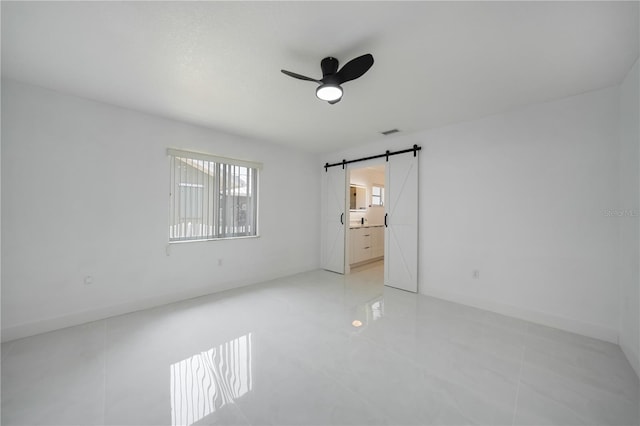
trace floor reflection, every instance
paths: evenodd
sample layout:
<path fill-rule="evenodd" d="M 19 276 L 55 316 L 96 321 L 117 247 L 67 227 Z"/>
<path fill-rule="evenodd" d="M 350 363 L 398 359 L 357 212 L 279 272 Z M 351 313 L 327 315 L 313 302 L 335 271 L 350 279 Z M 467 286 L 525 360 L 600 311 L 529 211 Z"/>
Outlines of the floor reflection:
<path fill-rule="evenodd" d="M 251 368 L 252 348 L 252 335 L 250 333 L 198 354 L 170 366 L 171 382 L 171 390 L 172 425 L 190 425 L 209 415 L 220 408 L 252 390 L 252 372 Z"/>

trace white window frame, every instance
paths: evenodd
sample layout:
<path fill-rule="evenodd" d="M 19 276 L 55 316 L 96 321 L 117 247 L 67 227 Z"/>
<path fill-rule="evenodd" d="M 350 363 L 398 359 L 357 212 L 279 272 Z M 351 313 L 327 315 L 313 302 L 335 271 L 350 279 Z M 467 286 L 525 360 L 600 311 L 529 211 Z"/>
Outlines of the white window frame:
<path fill-rule="evenodd" d="M 167 152 L 170 176 L 169 189 L 169 215 L 168 238 L 170 244 L 175 243 L 251 238 L 259 238 L 259 196 L 261 163 L 223 157 L 202 153 L 169 148 Z M 196 169 L 196 182 L 190 181 L 182 182 L 183 176 L 176 176 L 176 162 Z M 194 203 L 187 207 L 183 200 L 176 201 L 174 192 L 176 188 L 193 191 L 200 190 L 190 202 Z M 224 194 L 220 190 L 230 176 L 234 176 L 233 181 L 245 175 L 244 186 L 245 192 L 243 205 L 242 186 L 234 186 L 232 195 L 228 195 L 229 187 L 223 190 Z M 244 209 L 237 210 L 240 206 L 252 208 L 251 223 L 245 224 L 236 223 L 236 219 Z M 187 214 L 198 216 L 193 216 L 198 224 L 185 223 Z M 233 215 L 231 223 L 225 220 L 231 211 Z M 241 170 L 246 170 L 244 175 L 238 174 Z M 244 229 L 243 233 L 238 231 Z M 198 172 L 199 167 L 203 168 Z"/>
<path fill-rule="evenodd" d="M 372 185 L 371 206 L 374 207 L 380 207 L 384 206 L 384 185 L 374 184 Z M 380 190 L 380 194 L 376 195 L 375 192 L 374 188 L 379 188 Z M 377 205 L 374 201 L 374 198 L 376 198 L 380 201 Z"/>

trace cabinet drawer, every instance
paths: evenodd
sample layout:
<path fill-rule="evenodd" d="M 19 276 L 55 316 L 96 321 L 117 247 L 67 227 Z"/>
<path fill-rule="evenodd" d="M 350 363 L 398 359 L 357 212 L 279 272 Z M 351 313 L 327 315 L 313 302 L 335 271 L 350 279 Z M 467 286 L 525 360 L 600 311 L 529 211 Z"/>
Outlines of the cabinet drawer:
<path fill-rule="evenodd" d="M 373 227 L 369 228 L 358 228 L 350 230 L 350 264 L 366 261 L 384 255 L 384 248 L 383 237 L 384 229 L 380 227 Z"/>

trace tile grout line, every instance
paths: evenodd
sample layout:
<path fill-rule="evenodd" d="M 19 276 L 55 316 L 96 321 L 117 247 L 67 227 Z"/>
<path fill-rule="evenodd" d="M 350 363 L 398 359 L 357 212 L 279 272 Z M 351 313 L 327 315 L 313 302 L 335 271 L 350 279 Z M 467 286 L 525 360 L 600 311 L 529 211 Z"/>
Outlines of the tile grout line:
<path fill-rule="evenodd" d="M 9 341 L 9 342 L 4 343 L 4 345 L 7 345 L 7 348 L 4 359 L 5 358 L 7 358 L 9 356 L 14 345 L 13 341 Z"/>
<path fill-rule="evenodd" d="M 377 407 L 373 401 L 371 401 L 350 388 L 335 378 L 334 376 L 327 373 L 324 370 L 316 368 L 307 364 L 307 368 L 308 368 L 328 380 L 333 384 L 354 397 L 356 399 L 363 403 L 371 409 L 378 410 L 381 415 L 386 418 L 387 417 L 387 413 Z"/>
<path fill-rule="evenodd" d="M 246 425 L 253 426 L 254 426 L 254 423 L 250 421 L 248 417 L 243 410 L 236 401 L 232 401 L 234 402 L 232 403 L 238 411 L 243 420 L 246 422 Z"/>
<path fill-rule="evenodd" d="M 318 368 L 309 363 L 304 360 L 301 360 L 300 367 L 304 369 L 308 370 L 328 380 L 329 382 L 345 391 L 356 399 L 363 403 L 371 409 L 378 410 L 380 414 L 386 418 L 387 413 L 380 409 L 371 401 L 367 398 L 364 397 L 357 392 L 351 389 L 337 379 L 331 374 L 327 373 L 324 369 Z M 252 426 L 255 425 L 251 422 Z"/>
<path fill-rule="evenodd" d="M 107 365 L 107 320 L 103 320 L 103 419 L 102 424 L 106 426 L 106 396 L 107 376 L 106 371 Z"/>
<path fill-rule="evenodd" d="M 519 397 L 519 393 L 521 382 L 522 373 L 524 360 L 524 352 L 525 354 L 526 345 L 523 345 L 520 363 L 520 367 L 518 377 L 515 402 L 512 420 L 512 426 L 515 426 L 515 421 L 517 410 Z"/>
<path fill-rule="evenodd" d="M 450 384 L 458 386 L 465 386 L 458 381 L 452 380 L 446 376 L 437 374 L 437 373 L 428 371 L 424 365 L 414 359 L 391 348 L 389 348 L 376 341 L 375 339 L 369 336 L 364 336 L 363 338 L 368 340 L 375 345 L 384 350 L 386 350 L 395 355 L 403 359 L 410 364 L 419 369 L 425 372 L 430 375 Z M 476 395 L 480 395 L 476 391 L 472 390 L 470 391 Z M 522 362 L 520 366 L 519 376 L 520 377 L 522 366 Z M 519 389 L 519 379 L 518 377 L 517 385 L 518 383 L 517 392 Z M 521 362 L 523 358 L 523 354 L 521 355 Z"/>

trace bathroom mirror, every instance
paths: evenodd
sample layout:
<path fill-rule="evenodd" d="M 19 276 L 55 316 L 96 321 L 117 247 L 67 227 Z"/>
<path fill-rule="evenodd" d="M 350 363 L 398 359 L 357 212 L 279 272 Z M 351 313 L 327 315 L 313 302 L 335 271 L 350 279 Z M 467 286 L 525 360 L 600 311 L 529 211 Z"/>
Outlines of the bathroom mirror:
<path fill-rule="evenodd" d="M 367 210 L 367 197 L 366 193 L 367 193 L 366 187 L 359 186 L 355 185 L 350 185 L 350 210 L 355 211 Z"/>

